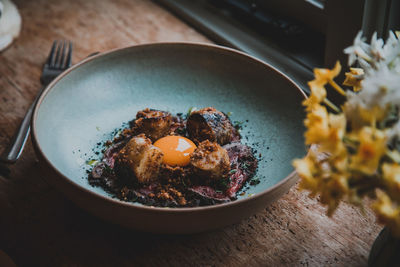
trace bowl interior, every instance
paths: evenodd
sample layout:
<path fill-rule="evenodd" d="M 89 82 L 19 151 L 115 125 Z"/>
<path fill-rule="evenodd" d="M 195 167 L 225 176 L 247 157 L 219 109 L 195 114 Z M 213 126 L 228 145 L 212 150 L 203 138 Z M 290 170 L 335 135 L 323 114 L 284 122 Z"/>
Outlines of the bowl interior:
<path fill-rule="evenodd" d="M 203 107 L 212 106 L 226 113 L 231 112 L 231 120 L 245 123 L 242 131 L 243 141 L 253 147 L 261 156 L 257 177 L 261 179 L 259 185 L 251 186 L 241 198 L 264 191 L 287 177 L 293 171 L 291 159 L 305 155 L 302 121 L 305 115 L 300 104 L 304 97 L 297 87 L 281 74 L 264 64 L 242 54 L 216 47 L 191 44 L 154 44 L 123 49 L 96 57 L 74 68 L 51 86 L 37 110 L 34 128 L 37 143 L 45 156 L 56 169 L 73 182 L 89 190 L 102 195 L 108 195 L 103 189 L 90 186 L 87 180 L 88 160 L 100 158 L 98 143 L 112 138 L 113 132 L 135 117 L 137 111 L 147 107 L 169 111 L 173 113 L 186 112 L 192 107 Z"/>

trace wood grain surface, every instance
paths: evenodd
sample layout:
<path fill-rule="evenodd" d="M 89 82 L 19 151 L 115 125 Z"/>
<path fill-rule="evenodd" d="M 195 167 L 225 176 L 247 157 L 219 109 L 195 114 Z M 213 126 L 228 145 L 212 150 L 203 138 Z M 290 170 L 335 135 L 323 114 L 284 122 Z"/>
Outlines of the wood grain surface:
<path fill-rule="evenodd" d="M 343 204 L 332 218 L 326 217 L 324 208 L 301 192 L 294 188 L 281 199 L 261 212 L 235 225 L 209 233 L 180 236 L 155 235 L 131 231 L 104 222 L 81 210 L 43 181 L 39 174 L 35 155 L 29 142 L 21 158 L 15 165 L 9 166 L 10 173 L 6 175 L 6 168 L 1 165 L 0 188 L 0 249 L 7 253 L 19 266 L 328 266 L 365 266 L 371 245 L 380 230 L 371 211 L 367 209 L 363 215 L 359 210 Z M 77 62 L 93 52 L 144 43 L 166 41 L 185 41 L 210 42 L 208 39 L 153 2 L 144 0 L 75 0 L 71 1 L 15 0 L 23 19 L 22 34 L 13 45 L 0 54 L 0 151 L 4 149 L 40 86 L 39 79 L 42 65 L 54 39 L 71 39 L 75 45 L 73 62 Z"/>

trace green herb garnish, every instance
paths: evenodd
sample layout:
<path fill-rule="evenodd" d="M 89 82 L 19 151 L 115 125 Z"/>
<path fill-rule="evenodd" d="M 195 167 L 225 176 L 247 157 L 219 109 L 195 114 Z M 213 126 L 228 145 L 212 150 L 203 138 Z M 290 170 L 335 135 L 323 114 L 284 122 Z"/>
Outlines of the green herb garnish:
<path fill-rule="evenodd" d="M 195 107 L 190 107 L 186 115 L 186 119 L 187 118 L 191 115 L 191 113 L 196 110 L 198 109 Z"/>
<path fill-rule="evenodd" d="M 95 166 L 98 162 L 97 160 L 91 159 L 93 160 L 88 160 L 86 163 L 86 164 L 91 166 Z"/>
<path fill-rule="evenodd" d="M 241 130 L 243 128 L 244 122 L 238 121 L 234 121 L 234 126 L 237 130 Z"/>

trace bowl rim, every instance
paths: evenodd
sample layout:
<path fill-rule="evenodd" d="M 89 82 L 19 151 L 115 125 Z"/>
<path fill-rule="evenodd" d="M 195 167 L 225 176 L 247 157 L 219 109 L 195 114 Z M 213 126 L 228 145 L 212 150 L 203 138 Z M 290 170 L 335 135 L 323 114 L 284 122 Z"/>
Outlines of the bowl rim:
<path fill-rule="evenodd" d="M 35 106 L 33 113 L 31 125 L 32 131 L 32 141 L 37 151 L 41 153 L 41 158 L 45 160 L 46 164 L 54 170 L 58 176 L 62 177 L 64 181 L 68 183 L 79 190 L 83 191 L 96 198 L 99 198 L 112 204 L 121 205 L 128 208 L 138 209 L 144 211 L 155 211 L 165 213 L 176 213 L 178 214 L 212 210 L 222 209 L 239 205 L 255 200 L 276 189 L 296 177 L 296 171 L 294 170 L 282 180 L 270 187 L 260 192 L 248 197 L 224 203 L 214 205 L 194 207 L 184 207 L 178 208 L 160 207 L 141 205 L 136 204 L 109 197 L 88 189 L 78 184 L 63 174 L 52 164 L 43 151 L 37 139 L 37 126 L 36 121 L 41 104 L 46 96 L 60 80 L 72 71 L 89 62 L 96 59 L 116 52 L 120 52 L 126 50 L 151 47 L 180 46 L 187 46 L 198 47 L 213 50 L 226 52 L 235 54 L 245 59 L 256 62 L 272 70 L 282 77 L 296 88 L 300 94 L 304 99 L 308 98 L 304 91 L 292 79 L 272 65 L 246 53 L 235 49 L 219 45 L 199 42 L 156 42 L 129 46 L 108 50 L 88 57 L 72 66 L 57 77 L 44 89 Z"/>

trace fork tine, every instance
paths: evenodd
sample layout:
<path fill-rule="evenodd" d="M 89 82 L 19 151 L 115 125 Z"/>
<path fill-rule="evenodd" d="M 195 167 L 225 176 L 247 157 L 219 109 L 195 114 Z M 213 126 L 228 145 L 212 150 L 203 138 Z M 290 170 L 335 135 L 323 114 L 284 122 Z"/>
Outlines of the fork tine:
<path fill-rule="evenodd" d="M 45 64 L 50 65 L 51 65 L 54 60 L 55 50 L 55 49 L 57 45 L 57 41 L 55 40 L 53 43 L 52 47 L 47 60 Z"/>
<path fill-rule="evenodd" d="M 69 68 L 71 66 L 72 58 L 73 45 L 71 41 L 69 41 L 69 49 L 68 53 L 65 67 Z"/>
<path fill-rule="evenodd" d="M 63 42 L 63 46 L 61 56 L 60 63 L 58 67 L 61 68 L 65 68 L 66 56 L 65 57 L 67 46 L 67 42 L 65 39 Z"/>
<path fill-rule="evenodd" d="M 58 41 L 58 44 L 56 50 L 56 54 L 55 59 L 53 63 L 52 67 L 57 68 L 59 67 L 59 64 L 60 58 L 62 47 L 63 46 L 62 41 Z"/>

